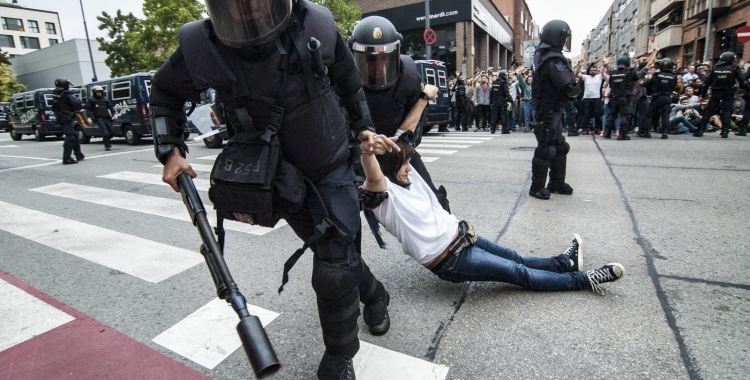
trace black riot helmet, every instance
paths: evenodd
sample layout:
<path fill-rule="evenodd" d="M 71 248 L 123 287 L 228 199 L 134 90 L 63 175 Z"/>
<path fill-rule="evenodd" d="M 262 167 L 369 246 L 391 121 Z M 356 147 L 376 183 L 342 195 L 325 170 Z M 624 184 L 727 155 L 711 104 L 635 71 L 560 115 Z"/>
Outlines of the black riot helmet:
<path fill-rule="evenodd" d="M 618 58 L 616 62 L 618 70 L 619 69 L 625 69 L 630 67 L 630 59 L 628 55 L 623 55 Z"/>
<path fill-rule="evenodd" d="M 674 68 L 674 61 L 670 58 L 663 58 L 660 63 L 659 66 L 660 70 L 668 72 L 672 72 Z"/>
<path fill-rule="evenodd" d="M 257 46 L 270 41 L 285 28 L 290 19 L 292 7 L 292 0 L 205 0 L 209 16 L 212 21 L 215 33 L 219 40 L 228 46 L 238 48 Z"/>
<path fill-rule="evenodd" d="M 506 70 L 500 70 L 497 74 L 499 78 L 503 78 L 502 79 L 507 81 L 508 75 L 508 71 Z"/>
<path fill-rule="evenodd" d="M 457 78 L 457 84 L 462 85 L 466 84 L 465 83 L 465 77 L 462 75 Z"/>
<path fill-rule="evenodd" d="M 363 19 L 356 24 L 349 40 L 349 46 L 352 51 L 356 64 L 360 71 L 364 86 L 373 89 L 382 89 L 393 85 L 397 80 L 401 72 L 400 61 L 400 49 L 402 36 L 388 19 L 378 16 L 371 16 Z"/>
<path fill-rule="evenodd" d="M 559 48 L 569 53 L 571 46 L 572 33 L 569 26 L 565 21 L 559 20 L 552 20 L 544 25 L 541 31 L 540 36 L 541 43 L 538 48 L 548 48 L 550 47 Z"/>
<path fill-rule="evenodd" d="M 721 54 L 719 60 L 728 64 L 733 64 L 736 56 L 734 52 L 730 51 L 726 51 Z"/>
<path fill-rule="evenodd" d="M 69 90 L 69 89 L 72 84 L 67 78 L 57 78 L 54 83 L 56 89 Z"/>

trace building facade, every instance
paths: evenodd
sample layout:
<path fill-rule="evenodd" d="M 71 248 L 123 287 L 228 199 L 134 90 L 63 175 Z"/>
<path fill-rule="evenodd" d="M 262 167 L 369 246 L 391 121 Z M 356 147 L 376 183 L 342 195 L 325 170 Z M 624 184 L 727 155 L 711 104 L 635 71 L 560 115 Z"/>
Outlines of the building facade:
<path fill-rule="evenodd" d="M 489 67 L 509 67 L 513 59 L 515 42 L 513 29 L 508 19 L 499 10 L 492 0 L 431 0 L 429 4 L 430 8 L 430 27 L 436 31 L 437 41 L 432 47 L 431 57 L 426 57 L 426 47 L 423 36 L 425 29 L 425 0 L 356 0 L 363 17 L 377 15 L 389 19 L 404 38 L 402 53 L 420 59 L 428 58 L 444 61 L 450 74 L 473 74 L 475 68 L 485 69 Z"/>
<path fill-rule="evenodd" d="M 613 61 L 623 55 L 636 56 L 639 19 L 639 0 L 615 0 L 584 42 L 580 62 L 589 64 L 608 56 Z"/>
<path fill-rule="evenodd" d="M 513 30 L 514 44 L 513 57 L 518 63 L 522 62 L 529 68 L 533 60 L 533 54 L 535 50 L 535 40 L 538 39 L 538 27 L 535 22 L 528 6 L 525 0 L 493 0 L 494 4 L 510 23 Z"/>
<path fill-rule="evenodd" d="M 0 19 L 2 26 L 0 33 L 0 49 L 11 57 L 23 55 L 34 51 L 60 43 L 64 41 L 57 12 L 25 8 L 13 3 L 0 2 Z"/>
<path fill-rule="evenodd" d="M 684 19 L 682 25 L 681 43 L 679 55 L 685 65 L 693 64 L 698 61 L 717 59 L 723 51 L 720 46 L 720 40 L 723 32 L 734 34 L 737 28 L 748 25 L 750 18 L 750 0 L 713 0 L 711 30 L 708 34 L 711 40 L 706 51 L 706 34 L 708 11 L 708 6 L 706 1 L 689 0 L 676 2 L 681 3 L 680 7 L 684 8 Z M 750 43 L 736 43 L 733 48 L 738 60 L 750 61 Z"/>
<path fill-rule="evenodd" d="M 47 48 L 11 58 L 11 69 L 16 76 L 16 81 L 24 85 L 30 90 L 40 88 L 46 88 L 53 87 L 55 79 L 62 77 L 67 78 L 76 85 L 80 85 L 92 82 L 94 75 L 86 39 L 72 39 Z M 96 72 L 98 79 L 103 80 L 110 79 L 111 71 L 105 63 L 106 53 L 99 50 L 99 43 L 94 40 L 91 44 Z"/>

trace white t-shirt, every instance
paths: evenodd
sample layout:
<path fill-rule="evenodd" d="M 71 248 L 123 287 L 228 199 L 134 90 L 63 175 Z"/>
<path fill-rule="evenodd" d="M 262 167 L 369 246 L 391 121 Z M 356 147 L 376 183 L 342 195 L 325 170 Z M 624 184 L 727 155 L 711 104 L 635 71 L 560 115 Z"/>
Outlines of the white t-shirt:
<path fill-rule="evenodd" d="M 396 237 L 401 244 L 404 253 L 410 256 L 422 265 L 430 264 L 449 246 L 458 230 L 458 219 L 444 210 L 438 201 L 435 195 L 426 183 L 416 171 L 411 170 L 408 177 L 411 184 L 408 189 L 393 183 L 386 177 L 388 198 L 373 210 L 375 217 L 386 229 L 389 233 Z"/>
<path fill-rule="evenodd" d="M 601 74 L 598 74 L 594 76 L 587 75 L 583 75 L 584 85 L 585 83 L 584 99 L 597 99 L 601 98 L 602 76 Z"/>

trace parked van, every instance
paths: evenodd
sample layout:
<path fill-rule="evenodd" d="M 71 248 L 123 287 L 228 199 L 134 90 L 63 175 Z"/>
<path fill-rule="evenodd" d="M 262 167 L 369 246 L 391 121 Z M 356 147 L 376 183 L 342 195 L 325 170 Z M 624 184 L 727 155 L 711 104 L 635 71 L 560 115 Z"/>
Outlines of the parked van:
<path fill-rule="evenodd" d="M 450 102 L 447 73 L 447 70 L 444 62 L 435 60 L 416 60 L 415 62 L 419 73 L 424 83 L 436 86 L 439 90 L 435 100 L 430 100 L 428 106 L 426 116 L 426 121 L 423 125 L 422 134 L 430 131 L 434 125 L 444 125 L 447 130 L 450 123 Z"/>
<path fill-rule="evenodd" d="M 43 88 L 14 94 L 11 99 L 10 132 L 11 138 L 16 141 L 22 140 L 23 135 L 34 135 L 37 141 L 43 141 L 47 135 L 54 135 L 61 138 L 63 134 L 62 128 L 57 121 L 52 110 L 53 92 L 53 88 Z M 71 89 L 76 91 L 79 89 Z"/>
<path fill-rule="evenodd" d="M 0 102 L 0 131 L 10 131 L 11 127 L 10 119 L 10 102 Z"/>
<path fill-rule="evenodd" d="M 148 105 L 151 89 L 151 79 L 152 73 L 138 73 L 126 76 L 90 83 L 82 87 L 80 91 L 81 100 L 86 104 L 88 97 L 93 96 L 91 89 L 95 86 L 100 86 L 104 89 L 104 93 L 112 102 L 118 118 L 113 121 L 114 137 L 124 137 L 127 144 L 134 145 L 139 144 L 142 137 L 151 136 L 152 132 L 149 117 Z M 93 120 L 89 111 L 84 110 L 82 117 L 76 125 L 79 141 L 84 144 L 89 143 L 91 138 L 102 138 L 102 133 L 98 126 Z"/>

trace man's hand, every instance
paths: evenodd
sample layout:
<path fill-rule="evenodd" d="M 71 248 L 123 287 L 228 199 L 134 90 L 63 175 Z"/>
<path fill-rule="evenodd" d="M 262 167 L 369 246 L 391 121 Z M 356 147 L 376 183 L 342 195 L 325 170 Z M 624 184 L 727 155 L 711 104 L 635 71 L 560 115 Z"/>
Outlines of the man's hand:
<path fill-rule="evenodd" d="M 116 113 L 112 118 L 113 120 L 117 120 L 118 119 L 118 115 Z"/>
<path fill-rule="evenodd" d="M 186 173 L 194 179 L 197 175 L 188 163 L 185 158 L 182 157 L 178 148 L 174 148 L 172 152 L 168 157 L 163 170 L 162 181 L 168 184 L 173 188 L 175 192 L 179 192 L 179 187 L 177 183 L 177 178 L 180 173 Z"/>
<path fill-rule="evenodd" d="M 425 85 L 422 91 L 423 92 L 427 95 L 430 99 L 435 100 L 436 96 L 439 92 L 439 88 L 433 85 Z"/>
<path fill-rule="evenodd" d="M 383 135 L 379 135 L 367 130 L 362 130 L 358 136 L 361 143 L 360 145 L 362 154 L 382 154 L 387 151 L 389 152 L 393 150 L 400 151 L 400 149 L 395 142 Z"/>
<path fill-rule="evenodd" d="M 92 119 L 91 118 L 87 118 L 87 124 L 92 124 Z"/>

